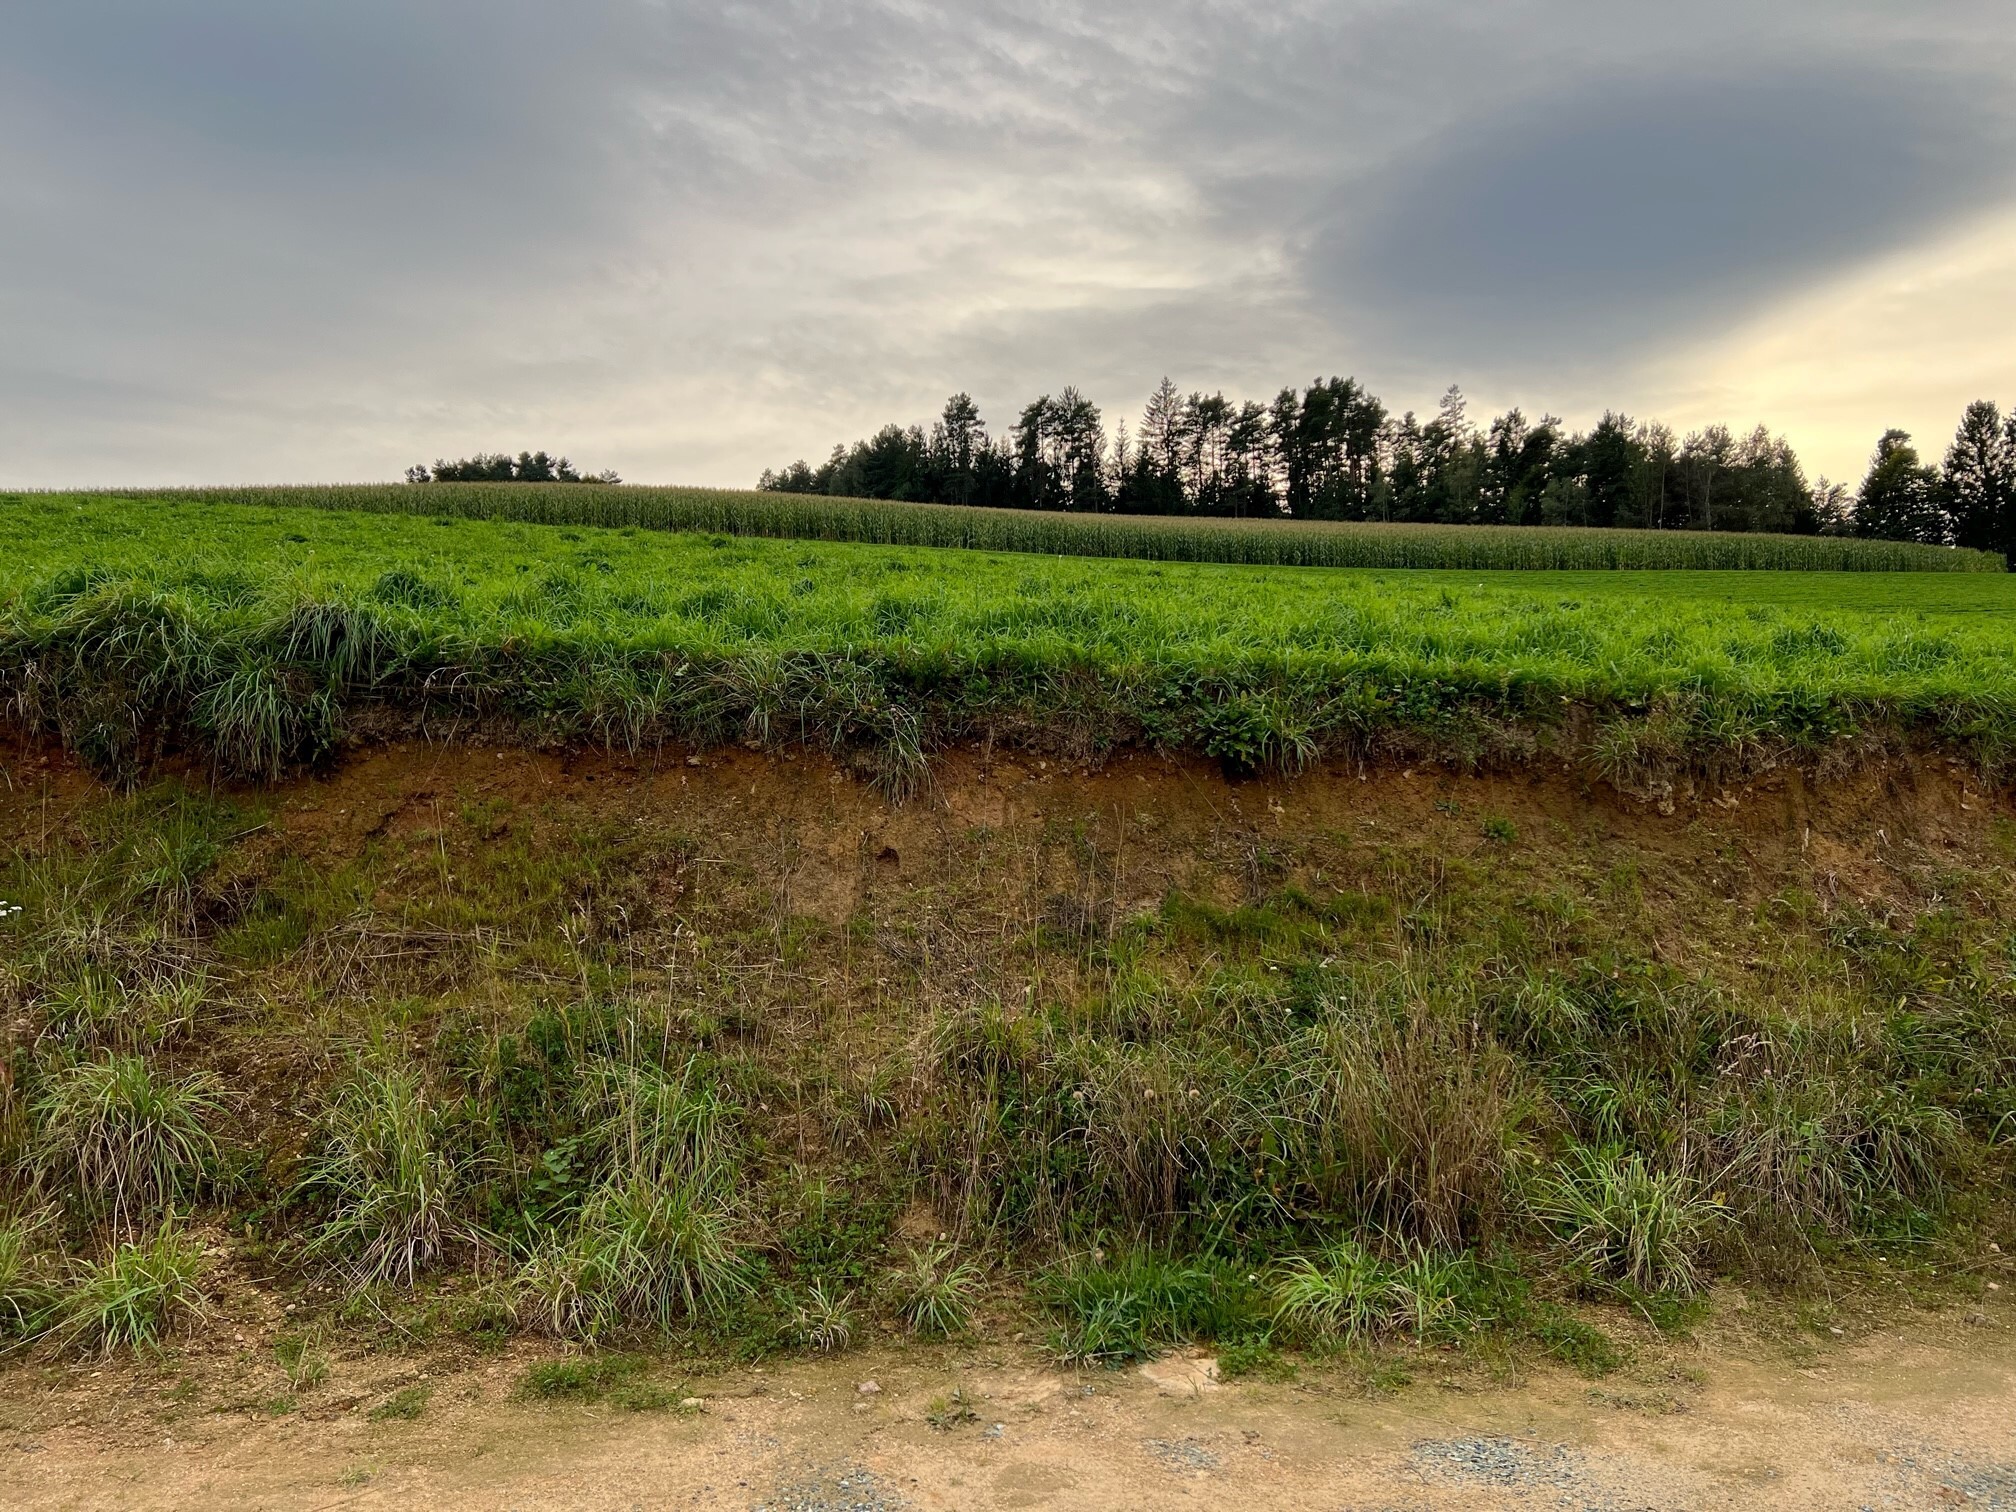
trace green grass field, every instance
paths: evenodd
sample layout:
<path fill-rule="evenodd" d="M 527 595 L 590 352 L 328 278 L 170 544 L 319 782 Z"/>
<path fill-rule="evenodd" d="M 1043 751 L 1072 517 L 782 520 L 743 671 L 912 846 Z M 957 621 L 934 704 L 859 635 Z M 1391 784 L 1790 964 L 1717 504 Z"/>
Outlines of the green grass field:
<path fill-rule="evenodd" d="M 454 483 L 158 490 L 99 495 L 151 504 L 200 502 L 565 525 L 714 533 L 738 536 L 1247 565 L 1534 570 L 1727 570 L 2003 572 L 2000 555 L 1885 541 L 1730 533 L 1086 515 L 696 488 Z"/>
<path fill-rule="evenodd" d="M 293 508 L 189 499 L 32 495 L 0 509 L 0 676 L 13 703 L 90 755 L 117 762 L 153 726 L 185 729 L 245 772 L 274 772 L 327 746 L 351 710 L 370 704 L 470 717 L 503 717 L 565 739 L 814 740 L 869 750 L 899 784 L 930 746 L 986 730 L 1088 752 L 1123 740 L 1201 752 L 1247 768 L 1400 743 L 1465 760 L 1571 738 L 1612 775 L 1825 744 L 1877 728 L 1909 732 L 1997 761 L 2016 722 L 2016 579 L 2005 573 L 1581 572 L 1293 568 L 1074 558 Z"/>

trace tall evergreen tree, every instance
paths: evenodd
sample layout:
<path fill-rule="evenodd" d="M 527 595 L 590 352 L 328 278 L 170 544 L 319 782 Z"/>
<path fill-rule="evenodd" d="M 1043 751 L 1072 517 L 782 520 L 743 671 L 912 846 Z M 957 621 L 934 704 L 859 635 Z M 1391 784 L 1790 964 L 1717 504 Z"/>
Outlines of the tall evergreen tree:
<path fill-rule="evenodd" d="M 1582 440 L 1581 461 L 1587 488 L 1589 522 L 1595 526 L 1634 525 L 1635 482 L 1638 463 L 1638 445 L 1630 418 L 1607 410 L 1595 428 Z"/>
<path fill-rule="evenodd" d="M 1941 480 L 1943 505 L 1950 516 L 1954 541 L 1963 547 L 2010 551 L 2016 510 L 2016 411 L 2006 426 L 1995 403 L 1982 399 L 1969 405 L 1945 457 Z"/>
<path fill-rule="evenodd" d="M 1854 533 L 1854 501 L 1845 484 L 1831 481 L 1823 474 L 1813 485 L 1811 505 L 1818 532 L 1824 535 L 1845 535 Z"/>
<path fill-rule="evenodd" d="M 1689 434 L 1684 440 L 1677 460 L 1682 484 L 1685 491 L 1685 511 L 1679 523 L 1709 530 L 1723 528 L 1723 522 L 1717 519 L 1718 504 L 1727 506 L 1727 477 L 1734 459 L 1735 442 L 1727 427 L 1717 424 Z"/>
<path fill-rule="evenodd" d="M 963 390 L 947 399 L 934 435 L 941 484 L 936 501 L 963 504 L 974 503 L 979 455 L 987 446 L 986 430 L 977 405 Z"/>
<path fill-rule="evenodd" d="M 1273 454 L 1269 445 L 1268 412 L 1263 406 L 1251 400 L 1243 402 L 1229 424 L 1225 449 L 1225 483 L 1224 504 L 1227 512 L 1236 517 L 1271 517 L 1279 513 L 1275 495 Z"/>
<path fill-rule="evenodd" d="M 1184 442 L 1183 403 L 1173 383 L 1166 375 L 1147 401 L 1135 443 L 1134 471 L 1128 492 L 1132 509 L 1144 513 L 1171 514 L 1187 512 L 1182 473 Z"/>
<path fill-rule="evenodd" d="M 1938 479 L 1934 470 L 1923 465 L 1908 433 L 1892 428 L 1881 437 L 1856 502 L 1855 529 L 1857 536 L 1938 544 L 1947 538 L 1947 521 L 1938 501 Z"/>

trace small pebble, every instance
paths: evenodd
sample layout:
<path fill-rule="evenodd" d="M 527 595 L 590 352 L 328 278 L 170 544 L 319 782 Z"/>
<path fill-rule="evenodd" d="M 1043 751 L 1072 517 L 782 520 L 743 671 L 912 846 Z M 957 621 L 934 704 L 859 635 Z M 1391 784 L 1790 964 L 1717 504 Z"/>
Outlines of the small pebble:
<path fill-rule="evenodd" d="M 871 1396 L 880 1394 L 882 1389 L 877 1381 L 870 1379 L 858 1383 L 856 1389 L 858 1394 L 865 1396 Z"/>

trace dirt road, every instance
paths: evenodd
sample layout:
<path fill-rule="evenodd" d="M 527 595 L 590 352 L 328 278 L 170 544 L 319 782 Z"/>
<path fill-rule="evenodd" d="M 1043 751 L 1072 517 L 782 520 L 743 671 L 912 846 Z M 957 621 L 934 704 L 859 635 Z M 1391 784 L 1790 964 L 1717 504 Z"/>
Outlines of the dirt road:
<path fill-rule="evenodd" d="M 872 1351 L 689 1382 L 700 1404 L 654 1411 L 527 1401 L 517 1392 L 527 1359 L 512 1356 L 447 1368 L 380 1356 L 346 1364 L 295 1403 L 229 1399 L 269 1389 L 272 1364 L 248 1352 L 201 1377 L 174 1366 L 17 1368 L 0 1377 L 0 1504 L 57 1507 L 236 1507 L 761 1508 L 771 1512 L 881 1512 L 901 1508 L 1088 1508 L 1557 1509 L 2016 1509 L 2016 1332 L 2001 1322 L 1924 1336 L 1889 1333 L 1802 1357 L 1777 1351 L 1673 1357 L 1595 1382 L 1553 1370 L 1498 1384 L 1458 1372 L 1380 1396 L 1349 1380 L 1218 1384 L 1204 1358 L 1174 1358 L 1137 1371 L 1071 1375 L 996 1356 Z M 383 1411 L 400 1390 L 425 1403 L 406 1421 Z"/>

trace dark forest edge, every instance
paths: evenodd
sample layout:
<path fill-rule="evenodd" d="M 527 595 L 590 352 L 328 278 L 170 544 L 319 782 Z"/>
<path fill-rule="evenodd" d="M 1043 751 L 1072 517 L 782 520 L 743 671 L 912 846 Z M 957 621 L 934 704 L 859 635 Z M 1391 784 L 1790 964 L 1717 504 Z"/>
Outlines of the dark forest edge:
<path fill-rule="evenodd" d="M 956 393 L 931 427 L 890 425 L 813 467 L 802 460 L 758 480 L 765 491 L 1074 512 L 1465 525 L 1524 525 L 1855 536 L 2011 553 L 2016 546 L 2016 419 L 1985 399 L 1968 406 L 1941 467 L 1926 466 L 1903 430 L 1884 432 L 1860 490 L 1806 475 L 1790 444 L 1761 426 L 1744 436 L 1715 424 L 1681 438 L 1664 425 L 1609 412 L 1587 433 L 1570 432 L 1551 414 L 1532 422 L 1516 407 L 1478 429 L 1453 385 L 1427 422 L 1410 411 L 1396 417 L 1355 379 L 1329 378 L 1300 391 L 1285 387 L 1270 405 L 1195 392 L 1183 397 L 1166 377 L 1150 398 L 1134 433 L 1120 420 L 1109 440 L 1099 408 L 1072 386 L 1026 405 L 1006 435 L 991 436 L 972 398 Z"/>
<path fill-rule="evenodd" d="M 584 475 L 564 456 L 555 456 L 543 450 L 519 452 L 515 457 L 504 453 L 482 453 L 452 461 L 438 458 L 430 467 L 422 463 L 408 468 L 404 477 L 408 483 L 475 482 L 615 484 L 622 480 L 613 469 Z"/>

